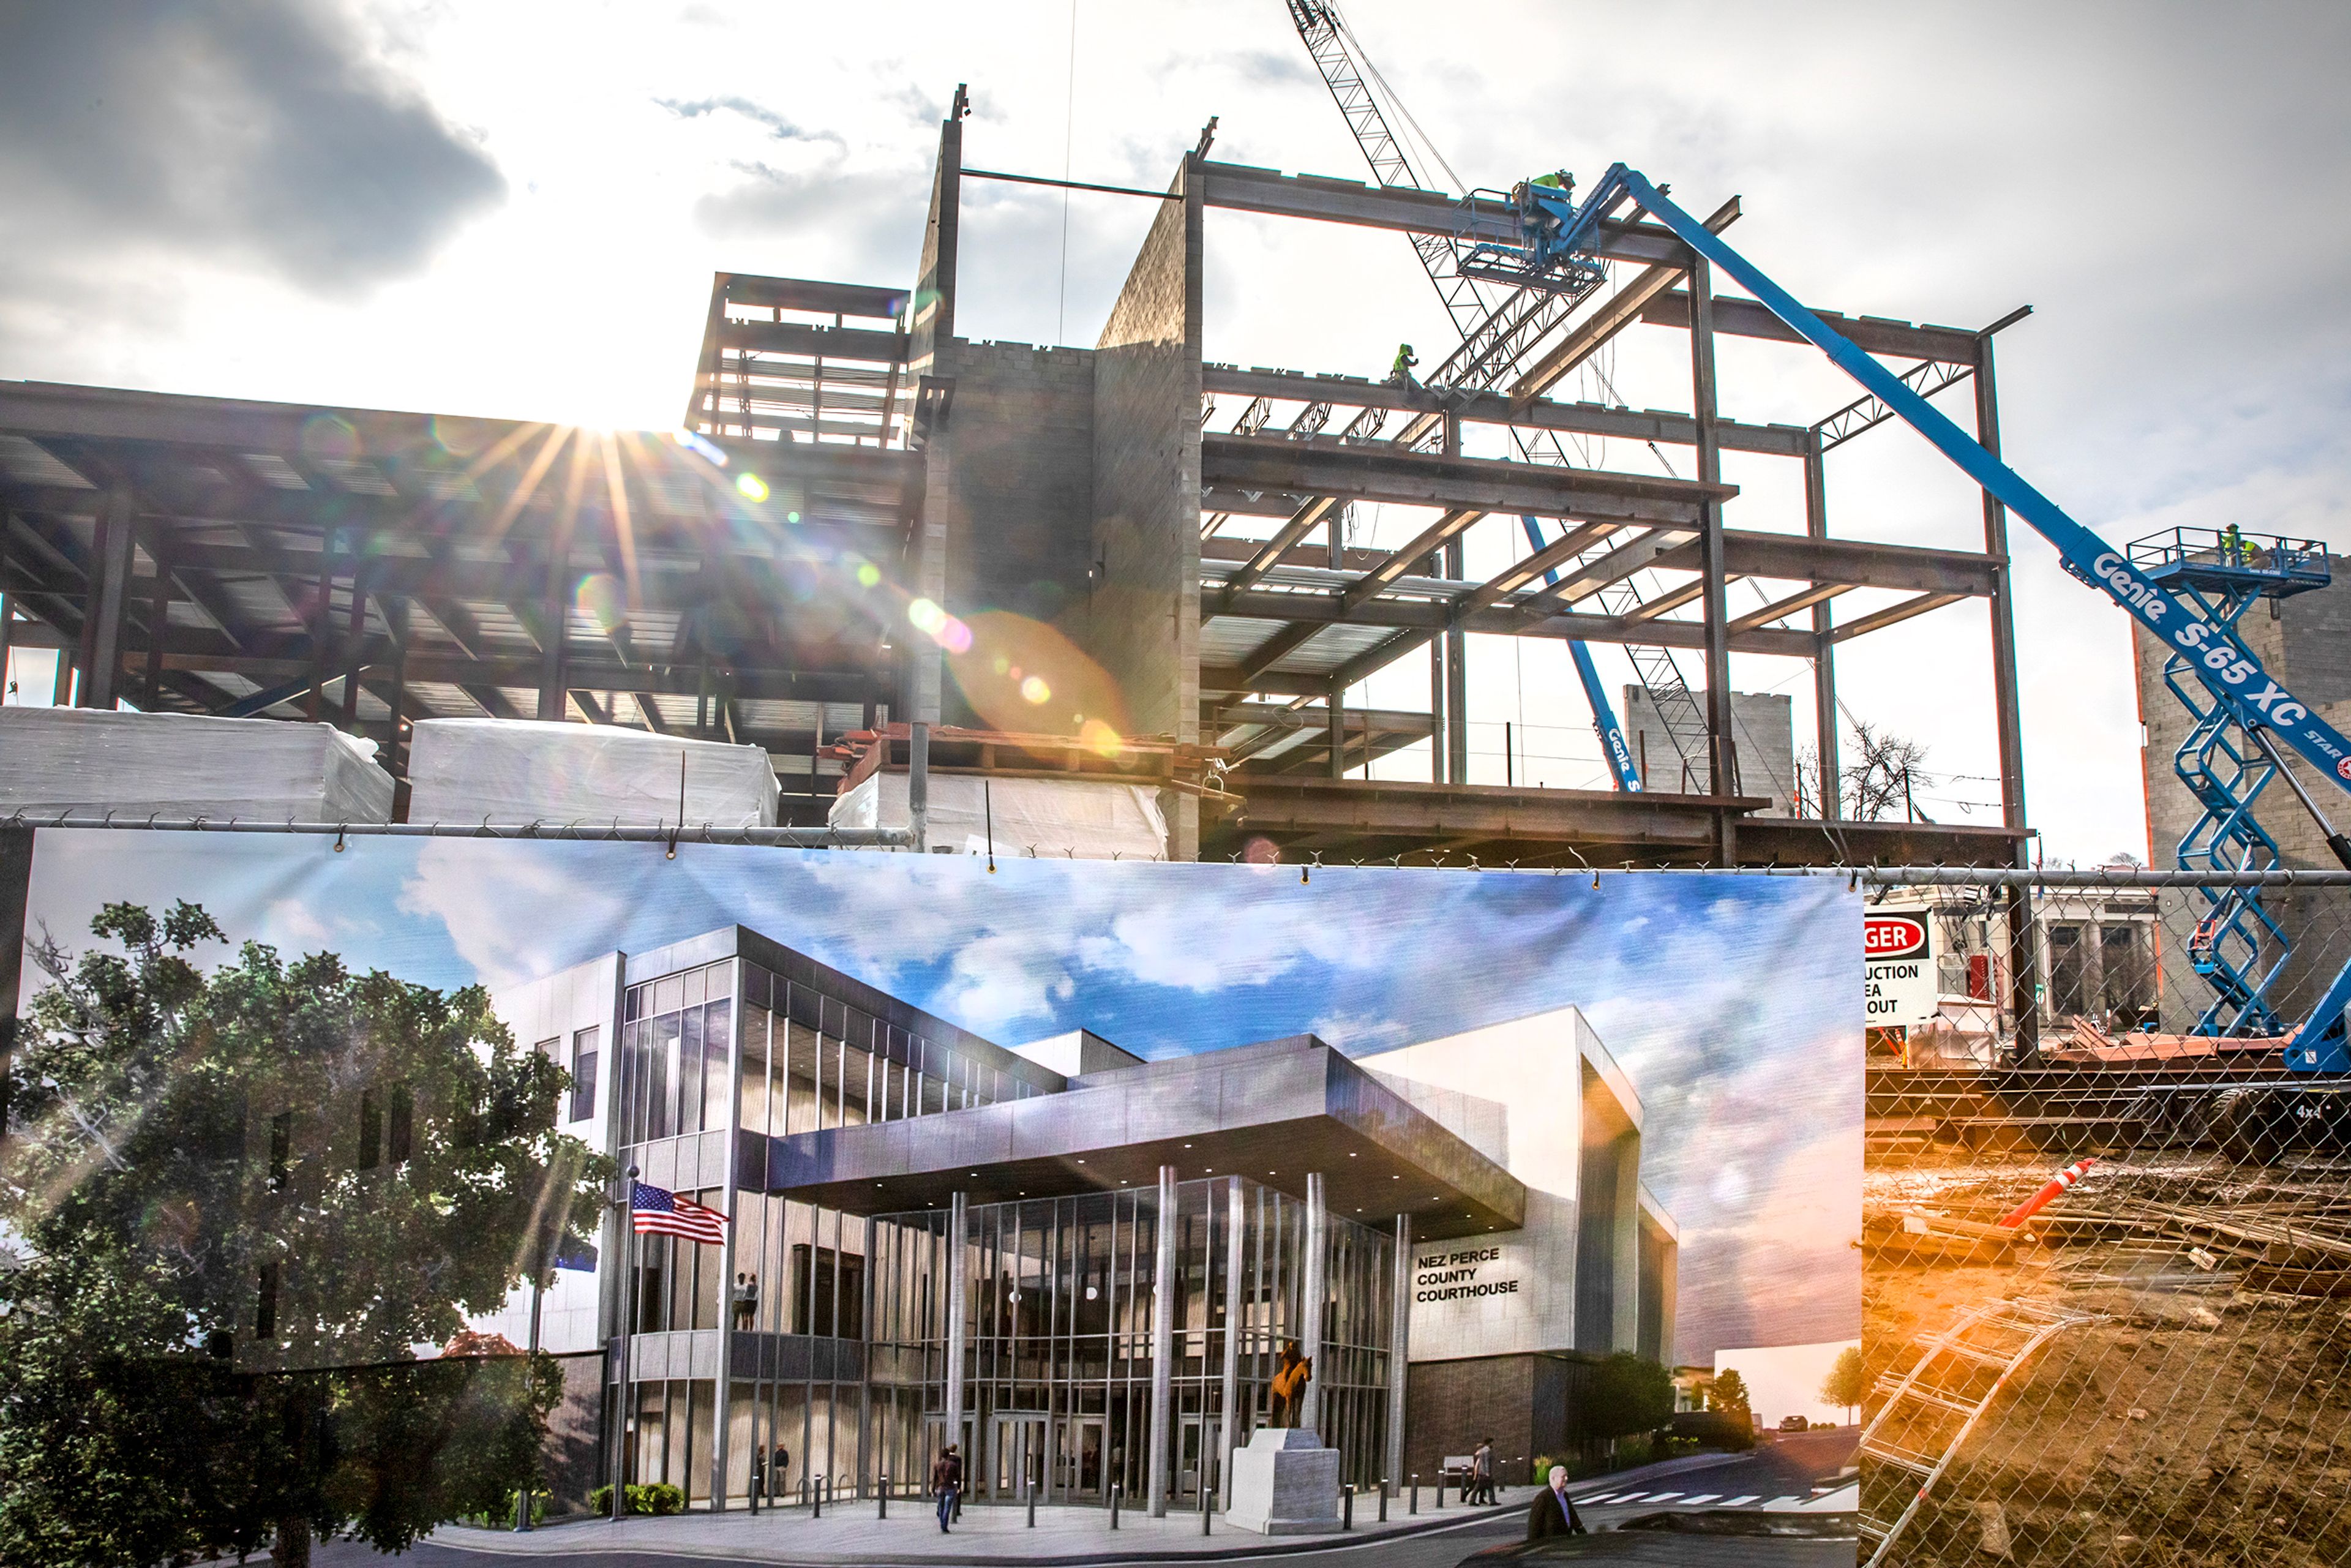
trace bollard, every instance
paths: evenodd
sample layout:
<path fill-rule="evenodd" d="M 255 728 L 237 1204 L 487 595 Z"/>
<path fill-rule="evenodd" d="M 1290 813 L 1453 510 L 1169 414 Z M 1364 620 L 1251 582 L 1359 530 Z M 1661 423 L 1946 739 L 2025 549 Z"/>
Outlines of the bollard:
<path fill-rule="evenodd" d="M 1445 1506 L 1445 1491 L 1447 1474 L 1441 1468 L 1437 1475 L 1434 1502 L 1434 1511 L 1441 1512 Z"/>
<path fill-rule="evenodd" d="M 1410 1476 L 1410 1488 L 1408 1514 L 1416 1516 L 1418 1510 L 1419 1479 L 1416 1471 Z"/>
<path fill-rule="evenodd" d="M 1353 1483 L 1349 1483 L 1343 1489 L 1342 1506 L 1342 1531 L 1352 1531 L 1354 1497 L 1357 1490 Z"/>
<path fill-rule="evenodd" d="M 1026 1509 L 1026 1528 L 1034 1529 L 1036 1525 L 1036 1500 L 1034 1489 L 1024 1476 L 1022 1486 Z"/>
<path fill-rule="evenodd" d="M 1388 1521 L 1388 1511 L 1390 1487 L 1390 1479 L 1384 1476 L 1380 1479 L 1379 1485 L 1377 1521 L 1384 1524 Z"/>
<path fill-rule="evenodd" d="M 1200 1523 L 1200 1533 L 1205 1537 L 1211 1533 L 1211 1500 L 1214 1490 L 1204 1485 L 1198 1489 L 1198 1509 Z"/>
<path fill-rule="evenodd" d="M 1120 1528 L 1120 1509 L 1123 1489 L 1120 1482 L 1113 1481 L 1110 1490 L 1110 1505 L 1109 1526 L 1113 1531 Z"/>
<path fill-rule="evenodd" d="M 879 1485 L 877 1492 L 878 1505 L 877 1519 L 887 1520 L 887 1508 L 890 1493 L 890 1478 L 884 1473 L 879 1477 Z"/>
<path fill-rule="evenodd" d="M 810 1488 L 811 1504 L 811 1519 L 820 1519 L 824 1497 L 825 1477 L 820 1474 L 812 1478 L 812 1484 Z"/>

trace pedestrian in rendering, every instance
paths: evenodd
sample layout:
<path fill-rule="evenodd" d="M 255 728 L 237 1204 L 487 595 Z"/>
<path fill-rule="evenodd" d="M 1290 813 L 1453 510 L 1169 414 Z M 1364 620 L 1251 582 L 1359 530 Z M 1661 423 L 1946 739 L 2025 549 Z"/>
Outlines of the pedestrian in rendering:
<path fill-rule="evenodd" d="M 1469 1500 L 1472 1505 L 1492 1505 L 1495 1501 L 1494 1490 L 1493 1439 L 1489 1437 L 1482 1439 L 1472 1455 L 1472 1488 Z"/>
<path fill-rule="evenodd" d="M 747 1331 L 753 1326 L 758 1298 L 758 1287 L 756 1274 L 738 1273 L 733 1296 L 735 1324 L 737 1330 Z"/>
<path fill-rule="evenodd" d="M 943 1449 L 935 1462 L 932 1472 L 932 1488 L 937 1498 L 937 1515 L 942 1533 L 950 1533 L 950 1521 L 956 1514 L 961 1488 L 962 1462 L 957 1454 L 957 1445 L 950 1444 Z"/>
<path fill-rule="evenodd" d="M 1586 1531 L 1567 1492 L 1568 1475 L 1565 1466 L 1553 1466 L 1549 1473 L 1548 1484 L 1534 1499 L 1528 1516 L 1527 1540 L 1532 1542 L 1562 1536 L 1585 1534 Z"/>
<path fill-rule="evenodd" d="M 790 1458 L 789 1448 L 779 1442 L 774 1447 L 769 1471 L 771 1496 L 780 1497 L 784 1495 Z"/>

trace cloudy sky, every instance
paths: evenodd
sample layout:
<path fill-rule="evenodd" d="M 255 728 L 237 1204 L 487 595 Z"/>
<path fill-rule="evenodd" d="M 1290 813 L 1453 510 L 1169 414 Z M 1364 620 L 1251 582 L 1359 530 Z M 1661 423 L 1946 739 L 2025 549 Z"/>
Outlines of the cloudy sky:
<path fill-rule="evenodd" d="M 0 7 L 0 376 L 659 428 L 676 418 L 714 269 L 909 282 L 940 118 L 957 81 L 972 84 L 968 158 L 985 166 L 1158 186 L 1214 114 L 1220 157 L 1357 177 L 1361 161 L 1276 0 L 956 5 L 496 4 L 150 3 Z M 2351 10 L 2337 5 L 1597 5 L 1352 0 L 1348 16 L 1428 139 L 1468 184 L 1629 161 L 1701 212 L 1742 195 L 1735 243 L 1811 304 L 1973 328 L 2031 303 L 1999 350 L 2007 455 L 2043 489 L 2115 541 L 2182 523 L 2351 539 L 2346 166 Z M 2126 616 L 2060 573 L 2044 545 L 2017 544 L 2029 799 L 2053 858 L 2147 852 Z M 1208 355 L 1246 364 L 1379 372 L 1398 339 L 1441 342 L 1443 319 L 1397 236 L 1214 214 L 1209 233 Z M 997 185 L 969 191 L 960 325 L 973 337 L 1092 344 L 1149 214 L 1124 197 L 1055 194 Z M 1847 646 L 1839 673 L 1851 712 L 1928 744 L 1930 815 L 1986 822 L 1994 761 L 1981 611 L 1959 605 Z M 1601 766 L 1562 649 L 1481 643 L 1473 655 L 1476 776 L 1500 778 L 1506 721 L 1541 782 L 1597 783 Z M 1855 536 L 1965 547 L 1980 542 L 1978 499 L 1913 435 L 1887 426 L 1833 457 L 1832 518 Z M 1751 419 L 1811 423 L 1853 395 L 1809 350 L 1730 340 L 1721 350 L 1725 407 Z M 1685 405 L 1679 337 L 1639 329 L 1602 370 L 1635 406 Z M 1734 527 L 1800 527 L 1796 476 L 1786 463 L 1729 459 Z M 1800 737 L 1811 730 L 1810 681 L 1794 663 L 1740 658 L 1736 684 L 1792 695 Z M 1409 659 L 1357 700 L 1425 703 L 1420 666 Z M 1593 462 L 1656 473 L 1654 454 L 1615 442 Z M 1488 527 L 1471 568 L 1499 568 L 1515 530 Z M 1370 543 L 1398 542 L 1412 519 L 1368 517 Z M 1609 395 L 1587 372 L 1569 395 Z"/>
<path fill-rule="evenodd" d="M 340 854 L 324 839 L 43 831 L 37 838 L 26 928 L 78 948 L 104 903 L 203 903 L 235 941 L 262 940 L 289 953 L 332 949 L 351 964 L 441 988 L 529 980 L 612 950 L 643 951 L 737 922 L 995 1040 L 1012 1045 L 1082 1027 L 1155 1059 L 1311 1031 L 1355 1056 L 1577 1006 L 1629 1075 L 1646 1110 L 1644 1177 L 1681 1227 L 1680 1360 L 1705 1362 L 1718 1346 L 1814 1343 L 1858 1334 L 1861 1094 L 1860 903 L 1837 879 L 1610 874 L 1600 879 L 1461 871 L 1325 870 L 1301 883 L 1294 868 L 1004 860 L 991 875 L 977 859 L 681 846 L 674 862 L 654 846 L 354 838 Z"/>

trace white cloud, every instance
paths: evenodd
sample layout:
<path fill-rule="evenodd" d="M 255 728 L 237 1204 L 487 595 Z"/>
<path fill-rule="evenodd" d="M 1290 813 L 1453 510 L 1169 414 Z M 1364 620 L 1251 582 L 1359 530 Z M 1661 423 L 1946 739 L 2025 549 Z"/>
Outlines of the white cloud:
<path fill-rule="evenodd" d="M 482 983 L 495 988 L 536 978 L 562 963 L 579 932 L 616 925 L 625 906 L 617 885 L 574 873 L 571 857 L 537 844 L 493 845 L 472 840 L 431 839 L 419 851 L 414 873 L 402 883 L 396 904 L 402 913 L 442 922 L 460 958 L 471 966 Z"/>

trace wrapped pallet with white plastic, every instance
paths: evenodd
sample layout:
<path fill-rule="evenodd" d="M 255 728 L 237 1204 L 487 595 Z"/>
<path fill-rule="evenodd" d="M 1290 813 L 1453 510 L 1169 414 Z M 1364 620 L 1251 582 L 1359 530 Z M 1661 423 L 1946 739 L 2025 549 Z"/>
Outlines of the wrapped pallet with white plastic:
<path fill-rule="evenodd" d="M 925 835 L 930 846 L 959 853 L 992 851 L 997 856 L 1161 861 L 1168 858 L 1166 824 L 1155 787 L 1113 779 L 987 777 L 934 771 L 929 775 Z M 827 821 L 834 829 L 908 828 L 911 824 L 908 773 L 876 770 L 837 798 Z"/>
<path fill-rule="evenodd" d="M 449 718 L 419 720 L 413 726 L 409 760 L 411 823 L 480 824 L 680 824 L 692 828 L 767 828 L 776 826 L 779 792 L 772 764 L 763 748 L 687 738 L 617 727 L 550 722 Z"/>
<path fill-rule="evenodd" d="M 376 745 L 322 724 L 91 709 L 0 706 L 0 816 L 20 813 L 31 821 L 69 813 L 77 818 L 209 822 L 382 823 L 391 821 L 394 780 L 376 760 Z"/>

